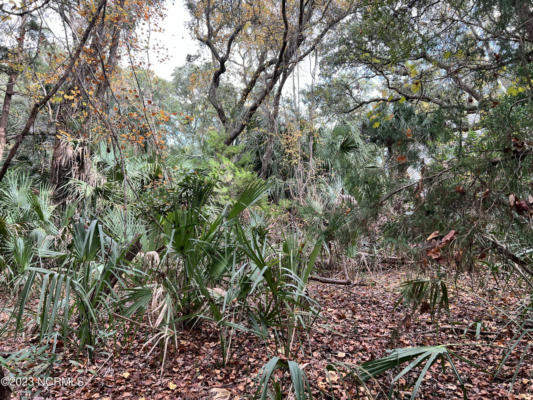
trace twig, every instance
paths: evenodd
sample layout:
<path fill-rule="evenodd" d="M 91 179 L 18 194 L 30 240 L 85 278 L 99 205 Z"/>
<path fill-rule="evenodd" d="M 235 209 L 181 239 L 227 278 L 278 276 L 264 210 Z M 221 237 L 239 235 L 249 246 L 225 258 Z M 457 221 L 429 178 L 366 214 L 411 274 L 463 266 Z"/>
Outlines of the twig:
<path fill-rule="evenodd" d="M 379 201 L 378 205 L 381 205 L 391 197 L 400 192 L 410 187 L 417 185 L 420 181 L 415 181 L 415 182 L 405 185 L 389 193 Z M 426 180 L 430 180 L 435 178 L 453 169 L 453 167 L 449 167 L 433 175 L 426 177 L 421 178 L 421 180 L 425 181 Z"/>
<path fill-rule="evenodd" d="M 102 0 L 98 6 L 81 39 L 76 50 L 71 59 L 63 74 L 49 92 L 39 101 L 33 105 L 26 123 L 22 131 L 18 136 L 5 161 L 0 171 L 0 181 L 3 179 L 12 160 L 16 154 L 22 142 L 29 132 L 35 121 L 39 112 L 55 94 L 71 74 L 74 67 L 79 58 L 83 48 L 89 37 L 90 33 L 95 25 L 102 9 L 106 3 L 106 0 Z"/>

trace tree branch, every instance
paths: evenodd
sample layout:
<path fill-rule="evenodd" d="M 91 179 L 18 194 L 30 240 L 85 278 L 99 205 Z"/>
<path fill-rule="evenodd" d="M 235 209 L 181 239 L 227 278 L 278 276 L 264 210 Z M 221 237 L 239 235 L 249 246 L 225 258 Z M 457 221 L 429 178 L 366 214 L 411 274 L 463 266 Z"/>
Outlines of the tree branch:
<path fill-rule="evenodd" d="M 80 56 L 81 52 L 87 41 L 91 32 L 94 27 L 102 9 L 106 5 L 106 0 L 102 0 L 99 4 L 80 41 L 68 65 L 63 74 L 50 91 L 39 101 L 33 105 L 26 123 L 22 131 L 17 138 L 16 142 L 11 149 L 0 171 L 0 181 L 3 179 L 22 142 L 29 132 L 35 121 L 39 112 L 55 94 L 63 84 L 71 73 Z"/>

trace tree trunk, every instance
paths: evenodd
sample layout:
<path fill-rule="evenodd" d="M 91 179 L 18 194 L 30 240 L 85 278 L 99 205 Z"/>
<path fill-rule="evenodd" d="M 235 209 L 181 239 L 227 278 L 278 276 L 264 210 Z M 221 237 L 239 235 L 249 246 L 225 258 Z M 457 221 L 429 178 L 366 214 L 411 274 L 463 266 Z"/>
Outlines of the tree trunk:
<path fill-rule="evenodd" d="M 317 281 L 323 283 L 341 285 L 352 285 L 353 283 L 349 280 L 341 280 L 332 278 L 328 278 L 319 276 L 310 276 L 309 279 L 311 281 Z"/>
<path fill-rule="evenodd" d="M 293 65 L 289 70 L 285 71 L 282 76 L 274 99 L 272 112 L 269 114 L 268 129 L 269 130 L 266 148 L 264 157 L 262 158 L 262 162 L 260 176 L 264 179 L 266 179 L 268 175 L 268 169 L 272 161 L 273 150 L 274 146 L 274 141 L 278 134 L 278 128 L 277 121 L 279 113 L 280 102 L 283 88 L 287 79 L 294 69 Z"/>
<path fill-rule="evenodd" d="M 268 135 L 265 152 L 263 157 L 261 161 L 261 166 L 260 177 L 264 179 L 268 178 L 268 170 L 270 165 L 272 161 L 274 142 L 275 136 L 277 136 L 277 129 L 272 127 L 276 125 L 276 121 L 270 122 L 273 118 L 271 113 L 269 116 L 269 128 Z"/>
<path fill-rule="evenodd" d="M 5 161 L 0 171 L 0 181 L 3 179 L 7 171 L 21 144 L 29 132 L 35 121 L 39 112 L 57 92 L 71 75 L 73 69 L 79 58 L 83 48 L 91 32 L 94 27 L 99 16 L 107 0 L 102 0 L 99 4 L 89 24 L 85 30 L 83 35 L 63 74 L 48 93 L 40 101 L 35 103 L 32 108 L 23 130 L 18 136 Z"/>
<path fill-rule="evenodd" d="M 61 188 L 70 178 L 75 178 L 85 182 L 91 182 L 91 173 L 92 165 L 89 145 L 80 137 L 79 132 L 73 132 L 69 125 L 69 121 L 82 110 L 77 104 L 74 108 L 69 102 L 63 102 L 60 106 L 56 128 L 57 132 L 51 162 L 51 183 L 57 188 Z M 113 26 L 110 33 L 111 41 L 106 57 L 101 50 L 103 46 L 102 39 L 107 36 L 107 30 L 111 28 L 101 24 L 95 33 L 91 42 L 92 58 L 79 65 L 78 69 L 74 71 L 68 92 L 78 86 L 96 92 L 92 101 L 104 111 L 108 108 L 104 101 L 104 96 L 110 84 L 109 80 L 115 69 L 118 57 L 118 49 L 122 27 L 118 25 Z M 63 132 L 67 132 L 79 140 L 78 147 L 74 148 L 70 142 L 61 138 Z M 92 83 L 97 86 L 86 88 L 85 85 L 101 72 L 103 78 L 97 83 Z M 121 8 L 125 0 L 121 0 L 117 5 Z M 90 131 L 91 127 L 84 127 L 83 131 Z"/>
<path fill-rule="evenodd" d="M 8 119 L 10 111 L 11 103 L 14 92 L 14 87 L 20 72 L 19 68 L 22 63 L 22 59 L 26 30 L 26 22 L 29 14 L 25 14 L 21 20 L 19 35 L 17 39 L 16 62 L 16 66 L 14 67 L 12 72 L 9 76 L 6 88 L 0 121 L 0 160 L 1 160 L 6 143 Z"/>

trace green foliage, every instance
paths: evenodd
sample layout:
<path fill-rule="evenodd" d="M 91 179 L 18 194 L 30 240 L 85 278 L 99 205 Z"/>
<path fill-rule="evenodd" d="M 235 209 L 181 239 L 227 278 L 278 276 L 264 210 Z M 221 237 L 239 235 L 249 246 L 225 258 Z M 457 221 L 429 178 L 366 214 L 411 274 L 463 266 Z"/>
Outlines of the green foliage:
<path fill-rule="evenodd" d="M 296 362 L 288 360 L 281 359 L 278 357 L 274 357 L 264 366 L 259 388 L 256 393 L 255 398 L 259 397 L 264 400 L 268 397 L 276 400 L 285 398 L 287 395 L 279 381 L 274 380 L 273 375 L 276 370 L 289 371 L 291 379 L 292 389 L 295 399 L 300 400 L 311 399 L 312 395 L 309 383 L 304 372 Z M 269 388 L 271 379 L 273 382 L 273 392 Z"/>
<path fill-rule="evenodd" d="M 13 376 L 19 378 L 27 378 L 28 382 L 32 382 L 35 377 L 43 378 L 48 376 L 51 368 L 58 359 L 58 356 L 52 351 L 48 345 L 36 346 L 32 345 L 25 348 L 11 353 L 5 358 L 0 355 L 0 368 L 5 368 Z"/>
<path fill-rule="evenodd" d="M 22 275 L 25 282 L 17 301 L 17 307 L 15 312 L 17 328 L 21 329 L 35 294 L 38 294 L 39 302 L 35 315 L 35 320 L 42 341 L 52 340 L 55 346 L 59 338 L 66 342 L 73 341 L 80 351 L 87 351 L 92 358 L 100 322 L 99 314 L 103 308 L 108 310 L 111 303 L 118 297 L 114 283 L 124 284 L 121 274 L 128 263 L 126 255 L 131 245 L 121 246 L 110 236 L 105 233 L 101 225 L 95 220 L 88 225 L 79 222 L 72 225 L 72 244 L 64 253 L 40 249 L 38 253 L 40 259 L 53 258 L 60 262 L 57 266 L 46 268 L 42 266 L 28 266 Z M 136 273 L 134 269 L 128 273 Z"/>
<path fill-rule="evenodd" d="M 249 236 L 241 229 L 239 233 L 239 241 L 244 245 L 243 250 L 250 259 L 252 269 L 248 278 L 244 285 L 245 293 L 253 294 L 256 299 L 255 303 L 249 303 L 246 308 L 254 330 L 265 339 L 269 337 L 269 331 L 273 334 L 277 347 L 283 351 L 286 357 L 290 357 L 294 351 L 295 339 L 298 339 L 297 333 L 302 330 L 308 332 L 317 318 L 319 310 L 316 302 L 309 297 L 306 291 L 306 284 L 312 270 L 321 247 L 320 240 L 311 249 L 307 243 L 298 241 L 294 236 L 287 236 L 282 243 L 281 251 L 268 245 L 268 238 L 253 230 Z"/>
<path fill-rule="evenodd" d="M 32 189 L 32 180 L 29 175 L 13 169 L 6 176 L 0 187 L 0 238 L 3 242 L 0 246 L 0 275 L 5 270 L 7 279 L 18 277 L 31 265 L 37 248 L 47 248 L 52 237 L 58 233 L 53 217 L 55 208 L 52 204 L 51 197 L 52 190 L 48 186 L 42 185 L 36 189 Z"/>
<path fill-rule="evenodd" d="M 36 325 L 41 343 L 51 343 L 51 349 L 41 347 L 0 360 L 14 373 L 20 372 L 12 364 L 28 359 L 45 360 L 48 353 L 52 362 L 60 340 L 92 356 L 118 331 L 124 335 L 132 325 L 148 325 L 152 331 L 145 344 L 149 354 L 161 346 L 165 365 L 171 343 L 177 343 L 181 329 L 206 323 L 217 327 L 223 364 L 231 359 L 233 337 L 239 332 L 256 335 L 268 349 L 271 342 L 286 359 L 272 358 L 264 368 L 258 397 L 287 397 L 288 370 L 296 399 L 311 396 L 304 372 L 292 359 L 302 350 L 302 342 L 320 316 L 320 306 L 309 294 L 306 287 L 316 264 L 349 265 L 358 256 L 374 256 L 380 269 L 388 259 L 439 264 L 435 275 L 402 282 L 398 302 L 414 312 L 430 311 L 433 321 L 450 308 L 446 274 L 489 268 L 496 278 L 500 273 L 531 286 L 533 183 L 531 6 L 527 1 L 393 1 L 352 3 L 355 11 L 327 26 L 334 31 L 326 46 L 315 46 L 317 74 L 305 91 L 295 93 L 301 73 L 296 69 L 280 76 L 293 82 L 293 97 L 276 84 L 275 75 L 290 64 L 277 64 L 251 46 L 243 53 L 228 45 L 225 68 L 233 69 L 233 54 L 242 54 L 238 84 L 212 77 L 214 63 L 195 63 L 195 56 L 174 71 L 172 83 L 157 78 L 153 72 L 133 65 L 107 75 L 109 86 L 99 98 L 80 94 L 67 103 L 74 75 L 68 77 L 53 100 L 39 108 L 39 114 L 0 185 L 0 283 L 16 295 L 12 317 L 17 333 Z M 50 91 L 49 72 L 55 71 L 65 50 L 31 18 L 21 59 L 34 58 L 16 83 L 9 120 L 6 154 L 21 137 L 13 133 L 24 124 L 36 89 L 34 78 L 47 83 L 39 90 Z M 409 362 L 391 383 L 413 375 L 416 367 L 422 367 L 411 396 L 416 397 L 431 365 L 448 362 L 461 383 L 447 346 L 395 349 L 389 356 L 351 368 L 361 384 Z M 531 298 L 509 317 L 516 330 L 493 375 L 497 377 L 522 348 L 512 385 L 531 348 Z M 75 146 L 60 187 L 50 186 L 51 163 L 63 127 Z M 15 28 L 7 20 L 0 49 L 4 72 L 13 73 L 21 60 L 12 60 Z M 456 230 L 454 241 L 431 255 L 424 243 L 431 232 L 443 233 Z M 241 120 L 247 126 L 235 145 L 225 146 L 227 130 Z M 253 37 L 258 26 L 253 20 L 234 31 Z M 213 88 L 225 118 L 209 103 Z M 342 9 L 333 1 L 323 22 Z M 218 27 L 214 37 L 227 38 L 226 26 Z M 294 43 L 278 54 L 293 57 Z M 77 64 L 93 68 L 85 61 L 74 64 L 74 72 L 82 74 Z M 252 106 L 252 102 L 265 89 L 265 99 Z M 234 24 L 236 15 L 224 14 L 227 24 Z M 44 3 L 42 16 L 56 11 Z M 259 76 L 249 75 L 257 63 Z M 114 47 L 102 39 L 103 49 Z M 197 16 L 208 16 L 206 7 Z M 249 92 L 238 93 L 250 83 Z M 77 167 L 87 172 L 76 176 Z M 254 116 L 241 119 L 250 110 Z"/>
<path fill-rule="evenodd" d="M 389 397 L 393 394 L 395 384 L 403 377 L 410 373 L 413 373 L 417 366 L 424 365 L 415 382 L 411 394 L 411 399 L 416 399 L 423 381 L 430 368 L 435 364 L 440 361 L 441 367 L 444 374 L 446 371 L 446 364 L 449 363 L 450 367 L 460 384 L 463 392 L 463 396 L 466 400 L 466 392 L 463 381 L 456 368 L 452 358 L 458 358 L 464 361 L 468 361 L 451 351 L 448 346 L 440 345 L 438 346 L 411 347 L 392 350 L 388 356 L 378 359 L 368 361 L 358 366 L 353 366 L 345 364 L 340 364 L 340 366 L 346 369 L 357 378 L 360 382 L 364 383 L 381 375 L 388 371 L 393 370 L 405 363 L 409 362 L 391 381 Z"/>
<path fill-rule="evenodd" d="M 438 273 L 436 277 L 429 279 L 418 279 L 408 280 L 401 283 L 400 288 L 401 295 L 396 304 L 403 303 L 410 307 L 413 313 L 429 311 L 433 320 L 439 316 L 441 310 L 443 309 L 449 313 L 449 301 L 447 285 L 442 276 Z"/>
<path fill-rule="evenodd" d="M 224 363 L 229 359 L 231 338 L 236 329 L 254 333 L 266 339 L 269 335 L 268 330 L 272 329 L 277 340 L 286 353 L 290 354 L 294 334 L 299 328 L 310 329 L 305 323 L 309 311 L 316 314 L 313 301 L 305 294 L 305 285 L 318 254 L 319 246 L 310 251 L 310 257 L 307 261 L 308 246 L 287 238 L 279 251 L 267 239 L 268 234 L 259 224 L 250 230 L 242 225 L 243 212 L 257 204 L 266 193 L 268 185 L 257 180 L 246 187 L 234 202 L 222 208 L 218 204 L 220 197 L 215 191 L 216 186 L 208 176 L 194 172 L 167 189 L 167 206 L 161 207 L 154 216 L 157 223 L 152 229 L 161 229 L 158 247 L 164 249 L 160 262 L 153 266 L 135 287 L 128 289 L 119 304 L 127 305 L 123 312 L 128 316 L 147 314 L 153 316 L 154 326 L 160 330 L 161 334 L 153 338 L 154 345 L 162 341 L 165 351 L 171 338 L 178 334 L 181 324 L 197 324 L 201 318 L 211 320 L 219 327 L 222 358 Z"/>

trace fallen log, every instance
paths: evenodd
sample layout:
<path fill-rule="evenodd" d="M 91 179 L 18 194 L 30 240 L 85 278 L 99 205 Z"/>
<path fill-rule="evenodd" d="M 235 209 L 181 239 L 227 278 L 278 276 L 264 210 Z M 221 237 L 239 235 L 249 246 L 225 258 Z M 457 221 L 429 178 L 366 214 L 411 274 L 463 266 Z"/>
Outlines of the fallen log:
<path fill-rule="evenodd" d="M 447 325 L 443 326 L 440 326 L 436 328 L 429 330 L 420 332 L 414 331 L 415 334 L 420 335 L 430 334 L 437 333 L 444 331 L 451 331 L 455 334 L 460 334 L 464 335 L 468 333 L 468 334 L 472 334 L 481 336 L 494 335 L 498 335 L 498 332 L 484 331 L 478 331 L 475 329 L 469 327 L 459 326 L 454 326 Z"/>
<path fill-rule="evenodd" d="M 309 280 L 316 281 L 323 283 L 341 285 L 346 285 L 348 286 L 353 284 L 351 281 L 347 280 L 342 280 L 317 276 L 311 276 L 310 275 Z"/>

